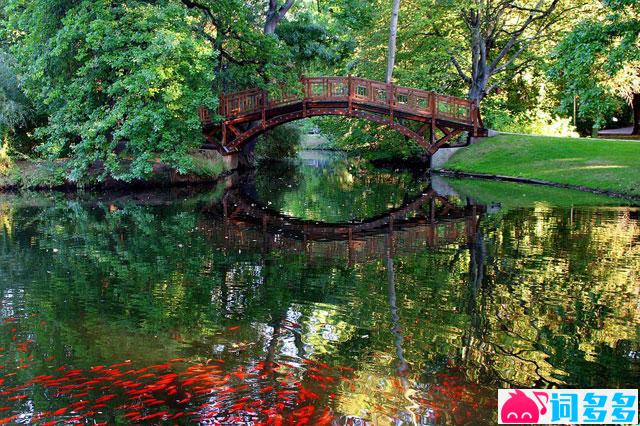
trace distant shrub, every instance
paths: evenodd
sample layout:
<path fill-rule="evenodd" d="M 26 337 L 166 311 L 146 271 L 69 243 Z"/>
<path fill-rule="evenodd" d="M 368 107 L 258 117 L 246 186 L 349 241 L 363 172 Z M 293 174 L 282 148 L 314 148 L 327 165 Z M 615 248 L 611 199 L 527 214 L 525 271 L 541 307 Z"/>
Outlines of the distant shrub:
<path fill-rule="evenodd" d="M 282 159 L 295 157 L 300 146 L 302 133 L 299 126 L 292 124 L 286 124 L 276 127 L 260 136 L 255 149 L 256 157 L 260 159 Z"/>
<path fill-rule="evenodd" d="M 0 176 L 6 175 L 13 169 L 14 165 L 13 161 L 8 154 L 8 142 L 5 142 L 0 149 Z"/>
<path fill-rule="evenodd" d="M 562 137 L 580 137 L 572 123 L 570 118 L 562 118 L 540 110 L 526 113 L 512 114 L 507 111 L 498 111 L 494 110 L 485 115 L 485 124 L 492 129 L 503 132 Z"/>
<path fill-rule="evenodd" d="M 412 140 L 407 140 L 402 134 L 383 125 L 364 120 L 330 117 L 323 117 L 316 121 L 320 130 L 328 138 L 328 145 L 324 148 L 338 149 L 359 155 L 371 160 L 380 159 L 405 159 L 418 157 L 424 153 L 423 149 Z"/>

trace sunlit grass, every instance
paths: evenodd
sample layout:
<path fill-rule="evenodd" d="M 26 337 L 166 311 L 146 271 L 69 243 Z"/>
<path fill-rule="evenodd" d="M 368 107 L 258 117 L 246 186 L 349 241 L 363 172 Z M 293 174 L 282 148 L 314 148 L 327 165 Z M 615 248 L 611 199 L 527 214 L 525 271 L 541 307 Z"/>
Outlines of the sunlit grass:
<path fill-rule="evenodd" d="M 452 170 L 538 179 L 565 184 L 579 185 L 597 189 L 607 190 L 634 195 L 640 195 L 640 143 L 635 141 L 625 141 L 590 139 L 562 138 L 514 135 L 500 135 L 480 142 L 458 152 L 446 163 L 445 168 Z"/>

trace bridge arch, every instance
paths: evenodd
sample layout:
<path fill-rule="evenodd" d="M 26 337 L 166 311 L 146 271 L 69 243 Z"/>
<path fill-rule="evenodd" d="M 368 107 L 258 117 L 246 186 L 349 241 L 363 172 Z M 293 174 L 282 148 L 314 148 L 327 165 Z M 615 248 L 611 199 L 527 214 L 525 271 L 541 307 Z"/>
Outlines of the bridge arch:
<path fill-rule="evenodd" d="M 240 147 L 247 143 L 252 139 L 280 125 L 291 122 L 315 116 L 338 116 L 363 119 L 380 124 L 397 131 L 406 137 L 412 139 L 426 150 L 430 149 L 426 138 L 401 123 L 390 123 L 383 117 L 362 111 L 354 111 L 350 112 L 337 109 L 312 109 L 306 111 L 306 115 L 301 111 L 292 112 L 277 116 L 267 120 L 242 132 L 238 137 L 234 139 L 234 145 Z"/>
<path fill-rule="evenodd" d="M 464 221 L 471 218 L 475 221 L 484 210 L 483 206 L 469 205 L 461 206 L 450 202 L 448 198 L 439 194 L 430 187 L 395 208 L 363 220 L 333 223 L 302 219 L 289 216 L 262 204 L 251 196 L 248 189 L 241 185 L 227 189 L 220 205 L 210 205 L 207 210 L 212 213 L 247 227 L 254 227 L 269 232 L 284 234 L 293 239 L 300 239 L 305 241 L 324 240 L 342 241 L 374 234 L 385 233 L 398 227 L 409 228 L 426 224 L 434 225 Z M 426 208 L 426 212 L 421 209 Z"/>
<path fill-rule="evenodd" d="M 265 91 L 254 89 L 220 96 L 220 105 L 218 114 L 224 117 L 222 123 L 214 123 L 209 112 L 202 107 L 199 112 L 204 134 L 207 140 L 206 148 L 214 148 L 225 154 L 237 153 L 258 135 L 281 124 L 313 116 L 345 116 L 372 121 L 389 127 L 418 143 L 431 156 L 439 149 L 445 147 L 455 138 L 464 132 L 468 132 L 470 136 L 486 136 L 477 104 L 470 100 L 349 76 L 345 77 L 310 77 L 301 79 L 303 89 L 301 93 L 283 94 L 278 97 L 270 97 Z M 410 127 L 412 123 L 419 129 L 414 130 Z"/>
<path fill-rule="evenodd" d="M 268 251 L 274 248 L 308 256 L 345 256 L 350 264 L 359 259 L 381 259 L 388 255 L 388 247 L 395 254 L 411 254 L 426 247 L 435 248 L 442 244 L 449 244 L 461 238 L 474 242 L 485 208 L 479 205 L 460 205 L 450 202 L 446 196 L 442 196 L 429 188 L 397 207 L 362 221 L 331 223 L 320 222 L 291 217 L 258 202 L 249 193 L 246 187 L 242 185 L 229 188 L 221 199 L 205 207 L 204 211 L 210 215 L 204 215 L 198 226 L 210 235 L 228 244 L 237 244 L 238 248 L 254 247 Z"/>

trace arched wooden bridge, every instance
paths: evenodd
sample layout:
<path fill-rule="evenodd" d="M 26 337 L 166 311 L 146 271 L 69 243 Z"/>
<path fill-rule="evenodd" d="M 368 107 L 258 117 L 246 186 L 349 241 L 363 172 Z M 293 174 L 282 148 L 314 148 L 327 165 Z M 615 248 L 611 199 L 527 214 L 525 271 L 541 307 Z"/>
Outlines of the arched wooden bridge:
<path fill-rule="evenodd" d="M 350 77 L 305 77 L 301 79 L 302 91 L 297 93 L 287 93 L 274 98 L 263 90 L 253 89 L 235 93 L 221 95 L 218 114 L 224 118 L 219 124 L 213 120 L 209 111 L 201 107 L 199 113 L 207 143 L 204 147 L 217 149 L 224 154 L 239 152 L 250 141 L 263 132 L 281 124 L 309 117 L 330 115 L 360 118 L 388 126 L 418 143 L 431 156 L 440 148 L 463 146 L 468 143 L 451 145 L 464 132 L 473 137 L 487 136 L 487 131 L 483 125 L 477 104 L 472 100 L 443 95 L 432 92 L 348 76 Z"/>

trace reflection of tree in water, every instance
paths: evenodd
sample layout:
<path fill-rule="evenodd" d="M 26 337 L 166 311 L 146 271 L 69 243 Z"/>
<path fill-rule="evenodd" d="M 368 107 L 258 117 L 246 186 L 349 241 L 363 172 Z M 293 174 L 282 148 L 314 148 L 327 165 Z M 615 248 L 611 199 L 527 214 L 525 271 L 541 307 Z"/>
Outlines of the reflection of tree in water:
<path fill-rule="evenodd" d="M 334 159 L 329 166 L 322 168 L 306 164 L 286 163 L 268 163 L 255 174 L 255 193 L 253 198 L 265 205 L 269 204 L 275 208 L 296 217 L 329 222 L 359 220 L 380 214 L 389 209 L 400 205 L 408 199 L 415 197 L 427 185 L 422 178 L 409 171 L 378 169 L 368 164 L 341 159 Z"/>
<path fill-rule="evenodd" d="M 252 172 L 250 177 L 244 179 L 252 184 L 247 186 L 253 190 L 249 195 L 255 199 L 260 201 L 269 202 L 273 205 L 282 205 L 284 195 L 298 189 L 305 177 L 300 168 L 295 162 L 283 161 L 269 161 L 260 164 L 256 170 Z"/>
<path fill-rule="evenodd" d="M 633 289 L 632 271 L 638 264 L 638 246 L 630 243 L 638 237 L 638 224 L 628 222 L 625 213 L 610 212 L 606 220 L 601 214 L 590 211 L 552 210 L 540 208 L 536 211 L 522 210 L 509 213 L 498 223 L 485 230 L 489 242 L 484 252 L 486 274 L 481 295 L 470 307 L 481 310 L 481 315 L 471 315 L 468 342 L 477 341 L 467 359 L 481 371 L 485 365 L 493 365 L 484 381 L 509 384 L 514 387 L 526 385 L 543 387 L 568 383 L 577 386 L 595 387 L 613 383 L 621 387 L 631 384 L 635 378 L 628 356 L 639 314 L 631 306 L 638 297 L 638 289 Z M 480 351 L 485 354 L 479 362 L 473 359 Z"/>
<path fill-rule="evenodd" d="M 231 242 L 214 241 L 200 228 L 203 220 L 212 220 L 187 201 L 157 208 L 133 203 L 87 204 L 57 198 L 56 203 L 39 207 L 2 209 L 5 226 L 0 247 L 4 306 L 39 313 L 52 327 L 41 330 L 38 341 L 51 342 L 49 350 L 69 362 L 93 365 L 104 359 L 135 357 L 148 363 L 160 361 L 169 355 L 210 358 L 214 347 L 216 356 L 243 362 L 249 360 L 279 361 L 299 357 L 313 358 L 334 365 L 348 365 L 356 370 L 354 379 L 340 386 L 337 399 L 326 403 L 351 414 L 353 406 L 365 406 L 372 413 L 398 414 L 408 404 L 393 378 L 401 372 L 400 388 L 415 390 L 411 400 L 449 416 L 455 404 L 492 413 L 493 407 L 474 408 L 467 400 L 493 400 L 495 386 L 545 386 L 557 382 L 580 386 L 628 386 L 638 381 L 637 367 L 627 354 L 637 351 L 638 295 L 634 272 L 640 269 L 638 221 L 623 212 L 587 210 L 574 211 L 539 208 L 511 211 L 494 220 L 486 217 L 475 235 L 455 239 L 442 246 L 395 254 L 392 259 L 368 260 L 348 265 L 341 259 L 327 258 L 310 261 L 303 253 L 235 247 Z M 233 335 L 220 331 L 231 324 L 243 325 L 243 334 Z"/>

